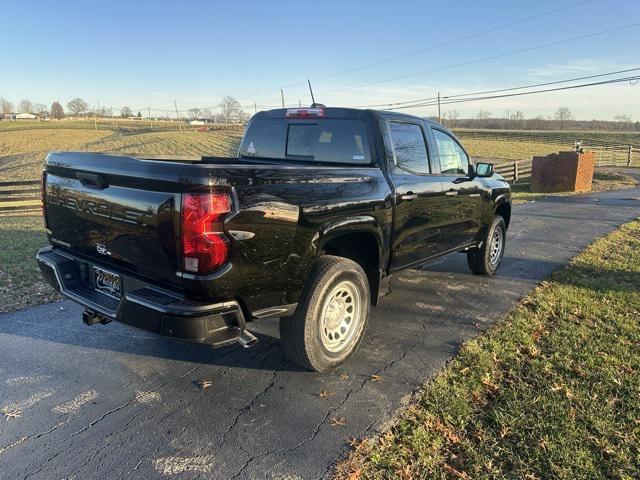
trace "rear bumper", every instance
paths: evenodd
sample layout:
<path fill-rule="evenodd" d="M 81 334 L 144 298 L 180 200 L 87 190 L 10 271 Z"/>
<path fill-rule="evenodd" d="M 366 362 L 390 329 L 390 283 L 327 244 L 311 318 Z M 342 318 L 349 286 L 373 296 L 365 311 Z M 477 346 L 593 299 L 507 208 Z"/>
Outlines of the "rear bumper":
<path fill-rule="evenodd" d="M 91 311 L 110 319 L 116 320 L 146 330 L 183 340 L 220 346 L 240 341 L 245 330 L 246 322 L 240 305 L 235 301 L 208 304 L 190 300 L 122 273 L 116 272 L 121 278 L 123 294 L 119 299 L 96 290 L 93 286 L 93 268 L 94 264 L 52 247 L 45 247 L 38 252 L 36 258 L 45 280 L 65 296 L 75 301 Z"/>

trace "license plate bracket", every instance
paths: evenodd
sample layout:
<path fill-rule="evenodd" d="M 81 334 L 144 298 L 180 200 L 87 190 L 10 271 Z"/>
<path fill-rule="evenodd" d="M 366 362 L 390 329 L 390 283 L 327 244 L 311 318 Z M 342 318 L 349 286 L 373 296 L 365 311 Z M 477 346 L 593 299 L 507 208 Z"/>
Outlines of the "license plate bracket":
<path fill-rule="evenodd" d="M 95 289 L 112 297 L 119 299 L 122 297 L 122 288 L 120 275 L 114 273 L 94 266 Z"/>

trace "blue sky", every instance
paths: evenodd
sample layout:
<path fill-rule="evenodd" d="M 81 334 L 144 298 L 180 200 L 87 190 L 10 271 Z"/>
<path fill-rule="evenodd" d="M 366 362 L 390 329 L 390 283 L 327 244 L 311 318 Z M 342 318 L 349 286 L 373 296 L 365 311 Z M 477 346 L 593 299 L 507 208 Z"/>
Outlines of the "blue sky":
<path fill-rule="evenodd" d="M 23 98 L 48 104 L 57 99 L 64 104 L 75 96 L 118 109 L 123 105 L 171 110 L 175 98 L 181 109 L 215 106 L 223 95 L 232 95 L 246 105 L 279 105 L 281 85 L 285 85 L 286 103 L 309 102 L 304 80 L 311 77 L 318 100 L 331 105 L 360 105 L 402 101 L 433 96 L 439 90 L 445 95 L 563 79 L 640 66 L 640 26 L 583 40 L 374 85 L 368 84 L 640 22 L 640 0 L 594 0 L 530 21 L 369 68 L 325 79 L 329 75 L 439 44 L 574 3 L 579 0 L 507 1 L 503 0 L 439 2 L 419 1 L 244 1 L 63 1 L 57 2 L 0 0 L 3 34 L 0 56 L 0 95 L 17 104 Z M 626 113 L 640 121 L 640 85 L 623 84 L 564 92 L 456 105 L 461 116 L 471 115 L 483 108 L 498 116 L 505 110 L 522 110 L 527 117 L 552 115 L 558 105 L 568 105 L 578 118 L 611 118 L 618 113 Z M 428 115 L 435 113 L 432 107 L 422 107 L 407 112 Z"/>

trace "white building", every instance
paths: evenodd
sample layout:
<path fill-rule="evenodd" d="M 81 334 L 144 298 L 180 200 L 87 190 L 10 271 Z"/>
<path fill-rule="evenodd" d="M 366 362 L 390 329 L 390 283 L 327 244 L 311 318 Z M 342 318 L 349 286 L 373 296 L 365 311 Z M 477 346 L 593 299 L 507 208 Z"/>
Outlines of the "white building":
<path fill-rule="evenodd" d="M 15 116 L 15 118 L 18 120 L 34 120 L 38 118 L 36 115 L 29 113 L 20 113 Z"/>

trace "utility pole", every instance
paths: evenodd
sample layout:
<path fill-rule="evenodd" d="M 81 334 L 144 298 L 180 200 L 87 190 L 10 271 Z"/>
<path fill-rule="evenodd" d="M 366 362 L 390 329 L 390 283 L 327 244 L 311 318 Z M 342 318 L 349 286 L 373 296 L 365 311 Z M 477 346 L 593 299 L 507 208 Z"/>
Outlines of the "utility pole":
<path fill-rule="evenodd" d="M 152 129 L 153 128 L 153 124 L 151 118 L 150 111 L 150 107 L 147 107 L 148 112 L 148 116 L 150 124 L 150 128 Z"/>
<path fill-rule="evenodd" d="M 440 96 L 440 92 L 438 92 L 438 98 L 437 96 L 438 106 L 438 122 L 441 123 L 441 113 Z"/>
<path fill-rule="evenodd" d="M 178 122 L 179 124 L 179 129 L 181 133 L 182 131 L 181 120 L 179 116 L 177 104 L 175 100 L 174 101 L 174 105 Z"/>
<path fill-rule="evenodd" d="M 98 109 L 94 108 L 94 127 L 96 131 L 97 129 L 97 112 L 99 109 L 99 100 L 97 103 L 97 108 Z"/>
<path fill-rule="evenodd" d="M 282 107 L 284 110 L 285 106 L 284 95 L 283 88 L 281 88 L 281 93 Z"/>
<path fill-rule="evenodd" d="M 254 102 L 254 114 L 257 113 L 257 104 L 258 103 Z"/>

